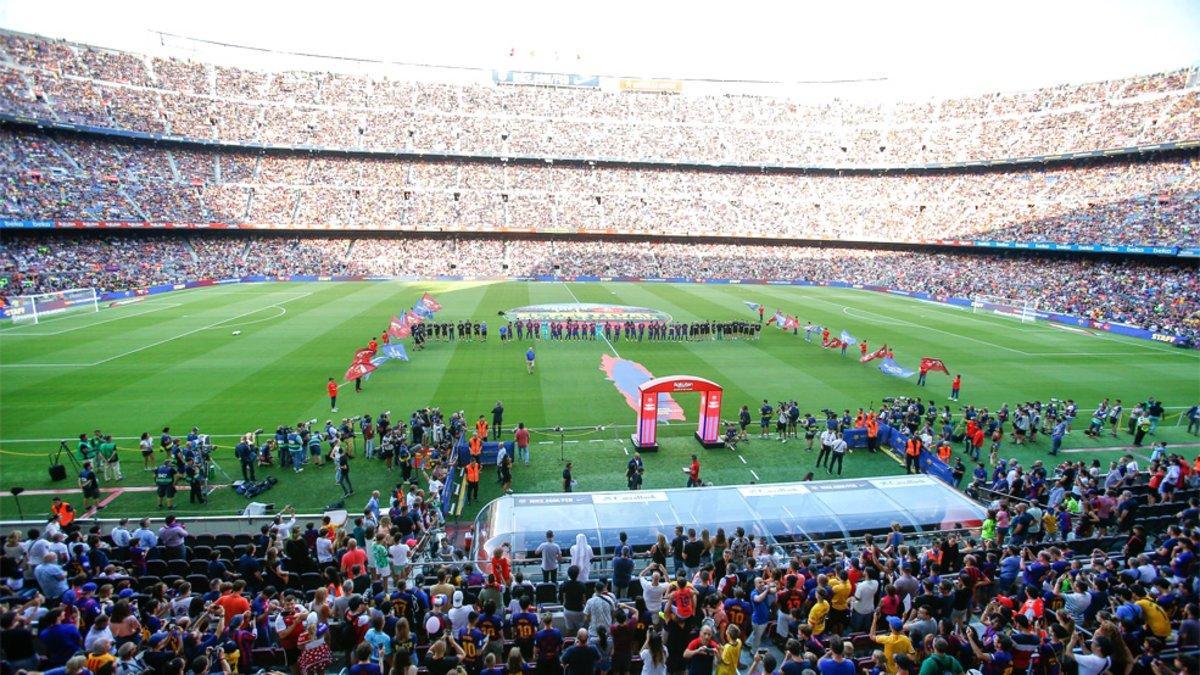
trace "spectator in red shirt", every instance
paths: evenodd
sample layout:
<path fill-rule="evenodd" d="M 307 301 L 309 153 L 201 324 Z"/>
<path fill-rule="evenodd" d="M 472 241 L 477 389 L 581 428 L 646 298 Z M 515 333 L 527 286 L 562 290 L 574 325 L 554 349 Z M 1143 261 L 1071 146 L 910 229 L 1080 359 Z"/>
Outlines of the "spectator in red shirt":
<path fill-rule="evenodd" d="M 352 538 L 348 542 L 348 547 L 346 552 L 342 557 L 340 563 L 340 569 L 347 577 L 365 573 L 367 558 L 365 552 L 357 546 L 357 541 Z M 354 571 L 357 567 L 357 574 Z"/>

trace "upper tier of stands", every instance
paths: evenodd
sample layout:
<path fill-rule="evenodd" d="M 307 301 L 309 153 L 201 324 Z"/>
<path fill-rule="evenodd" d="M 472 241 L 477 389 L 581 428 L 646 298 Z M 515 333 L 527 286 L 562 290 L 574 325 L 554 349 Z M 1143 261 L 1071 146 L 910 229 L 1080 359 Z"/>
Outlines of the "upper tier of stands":
<path fill-rule="evenodd" d="M 404 71 L 374 65 L 372 74 L 333 73 L 347 62 L 329 62 L 330 70 L 271 72 L 143 54 L 128 53 L 4 32 L 0 37 L 0 112 L 41 120 L 129 130 L 235 144 L 302 146 L 370 151 L 683 163 L 844 167 L 912 167 L 934 163 L 990 161 L 1200 139 L 1200 99 L 1195 68 L 1117 80 L 960 98 L 877 104 L 831 100 L 813 104 L 779 97 L 719 94 L 682 87 L 679 93 L 629 92 L 595 78 L 596 87 L 500 86 L 484 75 L 457 83 L 415 81 Z"/>

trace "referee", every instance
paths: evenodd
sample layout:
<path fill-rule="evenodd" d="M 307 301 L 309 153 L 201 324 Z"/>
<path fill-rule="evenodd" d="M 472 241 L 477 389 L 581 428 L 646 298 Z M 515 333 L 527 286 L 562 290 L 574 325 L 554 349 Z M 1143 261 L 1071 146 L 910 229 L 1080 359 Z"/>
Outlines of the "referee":
<path fill-rule="evenodd" d="M 834 445 L 840 440 L 837 432 L 833 429 L 827 428 L 820 436 L 821 448 L 817 460 L 816 466 L 819 468 L 825 465 L 826 461 L 830 459 L 830 465 L 826 468 L 832 472 L 832 466 L 831 455 Z"/>

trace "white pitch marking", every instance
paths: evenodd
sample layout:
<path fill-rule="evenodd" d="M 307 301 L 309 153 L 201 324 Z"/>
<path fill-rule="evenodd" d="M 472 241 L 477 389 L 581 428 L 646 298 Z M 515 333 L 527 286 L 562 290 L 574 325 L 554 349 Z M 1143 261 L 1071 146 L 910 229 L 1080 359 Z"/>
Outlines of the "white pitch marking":
<path fill-rule="evenodd" d="M 117 321 L 171 308 L 182 306 L 182 303 L 171 303 L 152 307 L 143 311 L 123 315 L 103 320 L 69 328 L 62 329 L 57 331 L 41 332 L 19 332 L 8 335 L 4 335 L 13 329 L 11 328 L 0 330 L 0 336 L 14 338 L 40 336 L 50 336 L 68 333 L 78 330 L 89 328 L 111 322 Z"/>
<path fill-rule="evenodd" d="M 601 331 L 600 335 L 607 344 L 617 358 L 621 357 L 607 336 Z M 560 282 L 572 297 L 576 303 L 580 302 L 579 300 L 570 287 L 566 282 Z"/>
<path fill-rule="evenodd" d="M 0 368 L 39 367 L 92 367 L 104 364 L 193 334 L 202 331 L 210 329 L 246 316 L 312 295 L 312 291 L 237 315 L 220 320 L 201 327 L 190 330 L 175 336 L 163 339 L 92 363 L 70 364 L 56 364 L 34 363 L 0 364 Z"/>
<path fill-rule="evenodd" d="M 760 478 L 756 472 L 752 469 L 751 468 L 750 472 L 754 477 L 756 480 L 760 480 Z"/>
<path fill-rule="evenodd" d="M 743 464 L 747 464 L 746 460 L 745 460 L 744 456 L 743 456 L 739 454 L 738 457 L 741 461 Z"/>

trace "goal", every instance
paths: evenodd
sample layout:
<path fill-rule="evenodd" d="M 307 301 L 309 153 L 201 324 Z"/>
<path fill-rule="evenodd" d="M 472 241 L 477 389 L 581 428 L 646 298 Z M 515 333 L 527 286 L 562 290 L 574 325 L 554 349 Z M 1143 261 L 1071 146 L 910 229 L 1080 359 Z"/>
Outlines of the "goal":
<path fill-rule="evenodd" d="M 99 312 L 98 296 L 94 288 L 77 288 L 47 293 L 16 296 L 12 298 L 7 313 L 14 323 L 37 323 L 48 316 L 72 312 Z"/>
<path fill-rule="evenodd" d="M 989 313 L 1016 318 L 1024 322 L 1034 322 L 1037 318 L 1038 302 L 1032 299 L 1021 300 L 985 295 L 975 295 L 972 300 L 973 313 Z"/>

